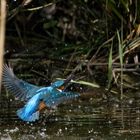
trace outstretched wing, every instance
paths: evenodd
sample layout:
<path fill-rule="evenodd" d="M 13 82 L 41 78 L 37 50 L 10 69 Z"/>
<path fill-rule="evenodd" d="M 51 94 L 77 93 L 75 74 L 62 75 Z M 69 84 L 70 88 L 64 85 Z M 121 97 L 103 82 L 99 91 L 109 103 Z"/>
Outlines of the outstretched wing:
<path fill-rule="evenodd" d="M 14 74 L 12 69 L 6 65 L 4 65 L 3 70 L 2 80 L 4 85 L 8 91 L 14 94 L 17 98 L 22 100 L 26 100 L 30 98 L 35 95 L 37 90 L 41 88 L 40 87 L 30 84 L 24 81 L 17 78 Z"/>
<path fill-rule="evenodd" d="M 46 97 L 45 102 L 47 107 L 49 107 L 54 108 L 60 104 L 73 99 L 78 97 L 81 95 L 79 93 L 67 92 L 60 91 L 56 89 L 53 89 L 52 94 L 51 92 L 50 96 Z"/>

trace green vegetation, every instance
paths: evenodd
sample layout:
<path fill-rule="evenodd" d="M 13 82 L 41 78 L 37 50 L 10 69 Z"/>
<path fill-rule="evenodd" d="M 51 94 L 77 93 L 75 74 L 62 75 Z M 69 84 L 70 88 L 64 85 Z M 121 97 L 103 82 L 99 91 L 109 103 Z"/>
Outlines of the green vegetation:
<path fill-rule="evenodd" d="M 66 78 L 69 74 L 74 73 L 78 84 L 89 88 L 98 87 L 98 85 L 105 87 L 109 90 L 114 87 L 121 92 L 121 99 L 124 97 L 123 93 L 125 89 L 138 90 L 139 84 L 138 72 L 139 70 L 139 63 L 138 59 L 139 55 L 140 37 L 139 38 L 140 31 L 140 27 L 139 23 L 140 19 L 140 10 L 139 6 L 140 2 L 136 0 L 135 1 L 129 0 L 75 0 L 68 1 L 60 0 L 51 0 L 47 1 L 33 0 L 26 0 L 22 1 L 11 1 L 7 2 L 7 18 L 6 39 L 5 60 L 13 63 L 15 71 L 24 79 L 39 84 L 44 84 L 49 83 L 55 80 L 55 78 Z M 97 87 L 94 83 L 98 83 Z"/>

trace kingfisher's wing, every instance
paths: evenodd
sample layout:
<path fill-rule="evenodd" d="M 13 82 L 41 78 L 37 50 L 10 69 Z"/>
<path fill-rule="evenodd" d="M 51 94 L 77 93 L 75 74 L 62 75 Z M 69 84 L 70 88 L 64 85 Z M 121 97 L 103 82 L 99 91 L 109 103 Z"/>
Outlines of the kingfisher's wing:
<path fill-rule="evenodd" d="M 53 89 L 52 94 L 51 92 L 50 96 L 48 96 L 45 100 L 46 106 L 49 107 L 53 108 L 59 105 L 60 104 L 65 102 L 76 98 L 80 96 L 80 94 L 78 93 L 70 92 L 66 92 L 60 91 L 56 89 Z"/>
<path fill-rule="evenodd" d="M 17 78 L 14 74 L 12 69 L 6 65 L 4 65 L 3 70 L 2 80 L 4 85 L 8 91 L 14 94 L 17 98 L 22 100 L 26 100 L 30 98 L 35 95 L 37 90 L 41 88 L 40 87 L 30 84 L 22 80 Z"/>

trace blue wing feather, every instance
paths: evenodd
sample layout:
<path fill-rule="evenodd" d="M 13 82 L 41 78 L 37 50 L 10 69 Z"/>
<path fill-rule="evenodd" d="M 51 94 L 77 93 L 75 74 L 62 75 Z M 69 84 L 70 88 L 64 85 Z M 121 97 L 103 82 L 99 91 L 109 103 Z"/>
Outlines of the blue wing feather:
<path fill-rule="evenodd" d="M 71 100 L 80 96 L 80 94 L 71 92 L 66 92 L 62 91 L 62 92 L 56 89 L 53 89 L 53 90 L 50 96 L 46 97 L 44 101 L 46 104 L 46 106 L 53 108 L 64 102 Z"/>
<path fill-rule="evenodd" d="M 17 113 L 18 117 L 25 121 L 31 122 L 35 122 L 33 121 L 39 120 L 39 111 L 37 111 L 33 113 L 29 116 L 28 117 L 24 117 L 25 115 L 25 108 L 20 108 L 22 109 L 17 110 Z"/>
<path fill-rule="evenodd" d="M 7 90 L 14 94 L 17 98 L 22 100 L 26 100 L 34 96 L 35 95 L 37 90 L 41 88 L 32 84 L 30 84 L 22 80 L 17 78 L 14 74 L 11 68 L 6 65 L 4 65 L 3 70 L 3 82 L 4 86 L 8 89 Z"/>
<path fill-rule="evenodd" d="M 41 93 L 39 94 L 37 94 L 32 97 L 26 104 L 23 108 L 19 109 L 17 112 L 18 117 L 25 121 L 34 121 L 39 119 L 39 112 L 38 108 L 41 101 L 40 102 L 40 97 Z"/>

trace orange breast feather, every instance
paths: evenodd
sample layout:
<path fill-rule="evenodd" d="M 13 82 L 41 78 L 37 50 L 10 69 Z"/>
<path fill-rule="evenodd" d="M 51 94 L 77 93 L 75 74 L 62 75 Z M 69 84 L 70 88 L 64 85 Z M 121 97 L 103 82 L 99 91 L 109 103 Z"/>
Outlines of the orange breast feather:
<path fill-rule="evenodd" d="M 46 104 L 42 101 L 41 103 L 40 101 L 39 107 L 39 111 L 45 108 L 46 108 Z"/>

